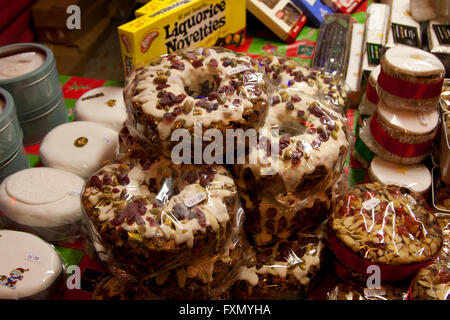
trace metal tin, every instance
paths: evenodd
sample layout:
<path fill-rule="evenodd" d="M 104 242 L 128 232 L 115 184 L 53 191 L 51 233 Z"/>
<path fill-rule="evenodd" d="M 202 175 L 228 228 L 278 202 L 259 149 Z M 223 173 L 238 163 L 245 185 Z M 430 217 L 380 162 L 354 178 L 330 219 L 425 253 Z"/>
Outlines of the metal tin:
<path fill-rule="evenodd" d="M 51 50 L 45 46 L 35 43 L 18 43 L 0 47 L 0 57 L 4 57 L 23 52 L 36 51 L 43 53 L 46 57 L 43 64 L 36 69 L 24 75 L 9 79 L 0 80 L 0 87 L 8 91 L 12 96 L 14 100 L 19 118 L 22 116 L 26 116 L 47 105 L 63 92 L 62 91 L 57 70 L 54 56 Z"/>
<path fill-rule="evenodd" d="M 0 163 L 1 163 L 12 157 L 12 156 L 22 144 L 23 137 L 23 133 L 18 120 L 16 113 L 14 102 L 12 96 L 5 90 L 0 88 L 0 99 L 4 100 L 5 104 L 2 112 L 0 112 Z"/>
<path fill-rule="evenodd" d="M 446 184 L 450 184 L 450 146 L 448 132 L 448 127 L 446 119 L 448 117 L 450 117 L 450 111 L 442 114 L 441 134 L 440 141 L 440 149 L 439 160 L 441 171 L 441 175 L 442 179 Z"/>
<path fill-rule="evenodd" d="M 450 210 L 444 208 L 439 206 L 436 202 L 436 196 L 439 186 L 439 180 L 438 180 L 440 176 L 440 168 L 438 167 L 433 167 L 432 170 L 432 202 L 434 209 L 440 212 L 450 213 Z"/>
<path fill-rule="evenodd" d="M 13 155 L 13 156 L 6 160 L 7 161 L 0 162 L 0 183 L 7 177 L 18 171 L 20 171 L 29 168 L 30 166 L 29 160 L 24 149 L 22 145 L 20 146 Z"/>
<path fill-rule="evenodd" d="M 59 96 L 48 109 L 43 109 L 33 113 L 26 117 L 18 117 L 23 131 L 23 144 L 26 146 L 38 143 L 44 138 L 47 133 L 57 126 L 68 121 L 68 114 L 62 96 Z"/>

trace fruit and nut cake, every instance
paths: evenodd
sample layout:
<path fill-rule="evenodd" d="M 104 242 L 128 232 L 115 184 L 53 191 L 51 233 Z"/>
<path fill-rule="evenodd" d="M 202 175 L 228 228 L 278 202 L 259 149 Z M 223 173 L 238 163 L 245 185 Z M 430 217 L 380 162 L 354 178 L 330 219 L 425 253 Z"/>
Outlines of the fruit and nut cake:
<path fill-rule="evenodd" d="M 220 130 L 224 137 L 226 129 L 245 129 L 257 127 L 266 113 L 268 102 L 268 93 L 263 71 L 255 60 L 247 56 L 229 51 L 222 48 L 192 48 L 158 58 L 146 67 L 135 70 L 127 79 L 124 94 L 129 115 L 127 124 L 132 136 L 169 154 L 174 144 L 171 140 L 171 134 L 174 130 L 182 128 L 187 129 L 193 136 L 195 127 L 201 124 L 202 129 L 214 128 Z"/>
<path fill-rule="evenodd" d="M 124 155 L 112 163 L 107 165 L 89 179 L 82 194 L 82 201 L 93 233 L 98 235 L 100 242 L 111 255 L 113 261 L 130 268 L 131 272 L 147 274 L 159 268 L 169 270 L 202 254 L 215 254 L 223 248 L 228 237 L 237 220 L 235 218 L 239 201 L 234 181 L 223 166 L 214 166 L 175 165 L 168 159 L 161 156 L 151 156 L 141 150 L 135 150 Z"/>

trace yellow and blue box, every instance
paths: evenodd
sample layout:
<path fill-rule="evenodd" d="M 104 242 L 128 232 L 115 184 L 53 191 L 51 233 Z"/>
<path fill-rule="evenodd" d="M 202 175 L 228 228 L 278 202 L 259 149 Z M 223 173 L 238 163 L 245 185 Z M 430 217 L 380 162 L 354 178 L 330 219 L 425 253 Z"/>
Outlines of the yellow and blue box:
<path fill-rule="evenodd" d="M 154 58 L 161 55 L 190 47 L 209 46 L 223 46 L 231 49 L 239 47 L 245 39 L 246 17 L 246 1 L 224 0 L 153 0 L 135 12 L 136 19 L 118 27 L 119 36 L 125 76 L 131 73 L 134 69 L 145 66 Z"/>

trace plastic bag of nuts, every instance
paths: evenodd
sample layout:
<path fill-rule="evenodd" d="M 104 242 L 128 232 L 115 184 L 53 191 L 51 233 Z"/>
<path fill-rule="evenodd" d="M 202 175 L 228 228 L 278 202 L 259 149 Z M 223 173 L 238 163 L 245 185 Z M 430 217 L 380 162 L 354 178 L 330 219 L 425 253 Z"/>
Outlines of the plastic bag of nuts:
<path fill-rule="evenodd" d="M 327 293 L 326 298 L 328 300 L 405 300 L 407 295 L 408 288 L 394 286 L 389 284 L 384 284 L 379 287 L 381 288 L 372 289 L 368 288 L 364 288 L 360 285 L 348 282 L 340 282 Z"/>
<path fill-rule="evenodd" d="M 409 299 L 416 300 L 450 300 L 450 261 L 446 258 L 438 259 L 436 262 L 420 270 L 413 282 L 409 294 Z"/>
<path fill-rule="evenodd" d="M 347 268 L 359 274 L 367 276 L 368 266 L 377 265 L 380 269 L 381 280 L 402 280 L 411 278 L 417 273 L 419 269 L 431 263 L 438 255 L 442 246 L 442 232 L 433 213 L 424 200 L 407 188 L 393 185 L 382 186 L 378 183 L 357 185 L 342 198 L 329 217 L 328 237 L 329 245 L 339 261 Z"/>

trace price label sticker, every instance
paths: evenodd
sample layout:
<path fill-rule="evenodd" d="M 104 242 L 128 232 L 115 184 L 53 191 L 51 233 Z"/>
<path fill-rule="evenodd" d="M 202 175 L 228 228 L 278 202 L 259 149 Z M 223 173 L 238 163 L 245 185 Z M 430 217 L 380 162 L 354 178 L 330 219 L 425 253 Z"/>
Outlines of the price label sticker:
<path fill-rule="evenodd" d="M 377 206 L 381 201 L 377 198 L 371 198 L 363 203 L 363 208 L 367 210 L 371 210 Z"/>
<path fill-rule="evenodd" d="M 386 294 L 385 289 L 381 288 L 364 288 L 364 293 L 365 297 L 383 296 Z"/>
<path fill-rule="evenodd" d="M 193 195 L 186 198 L 185 197 L 184 204 L 188 207 L 192 207 L 199 203 L 207 198 L 207 196 L 205 192 L 200 192 Z"/>
<path fill-rule="evenodd" d="M 249 70 L 249 68 L 245 65 L 240 65 L 236 67 L 229 70 L 227 71 L 228 75 L 232 75 L 243 72 Z"/>
<path fill-rule="evenodd" d="M 106 137 L 102 137 L 101 140 L 102 141 L 106 144 L 109 144 L 107 145 L 111 144 L 112 140 L 110 138 Z"/>
<path fill-rule="evenodd" d="M 70 195 L 76 197 L 80 197 L 81 195 L 81 191 L 75 190 L 71 190 L 67 193 Z"/>
<path fill-rule="evenodd" d="M 39 263 L 40 262 L 40 257 L 37 255 L 30 253 L 29 253 L 25 256 L 25 260 Z"/>

